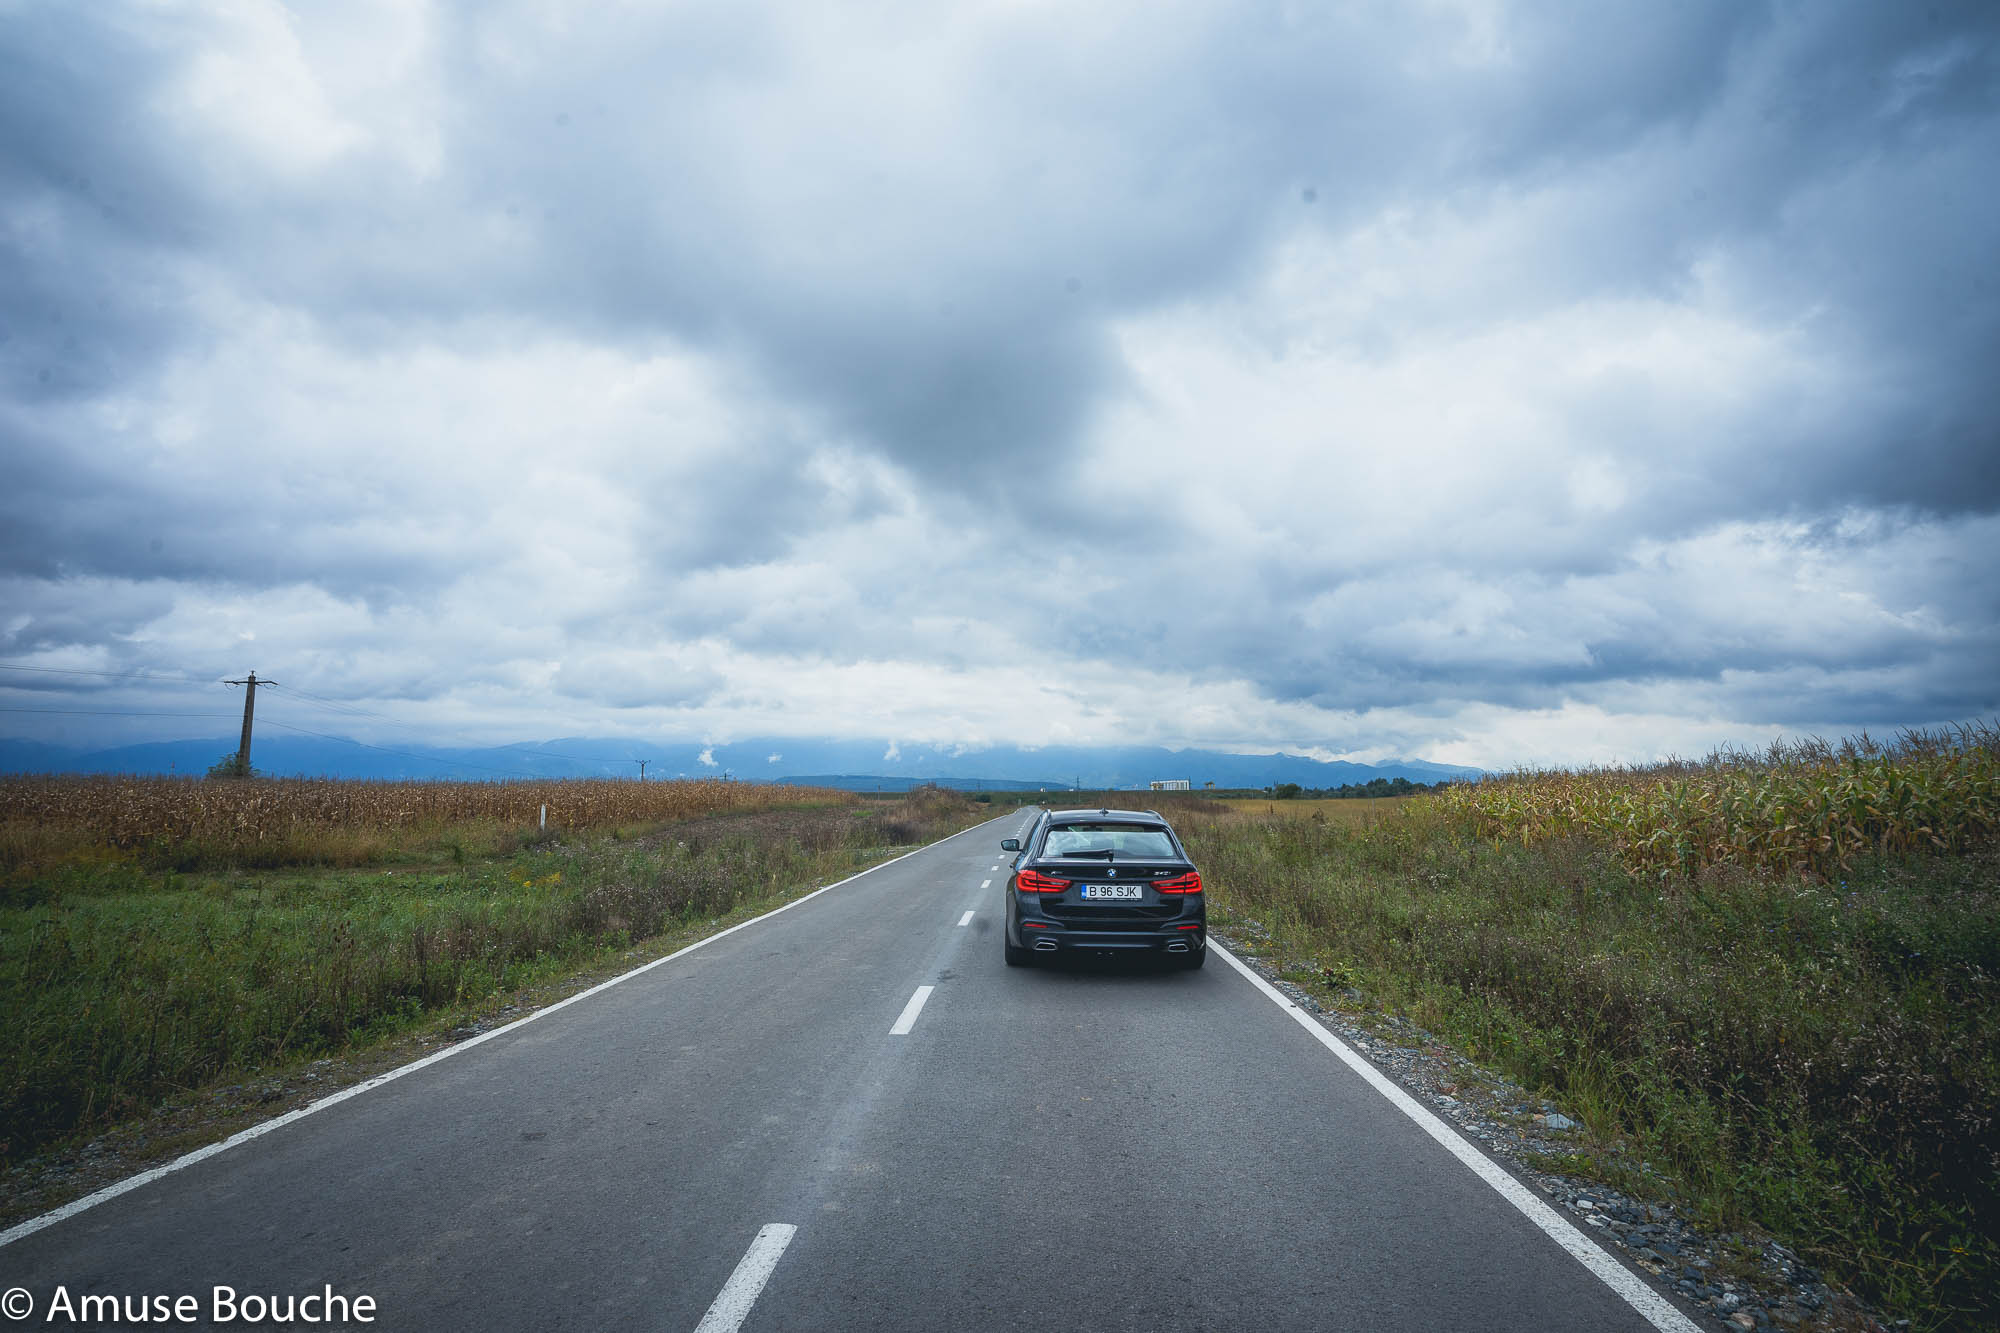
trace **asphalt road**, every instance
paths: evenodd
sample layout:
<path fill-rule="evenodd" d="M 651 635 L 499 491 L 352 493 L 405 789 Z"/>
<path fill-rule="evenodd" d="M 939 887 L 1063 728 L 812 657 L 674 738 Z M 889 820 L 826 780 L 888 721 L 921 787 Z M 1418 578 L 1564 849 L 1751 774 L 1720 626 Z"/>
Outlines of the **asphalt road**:
<path fill-rule="evenodd" d="M 372 1297 L 376 1329 L 672 1329 L 728 1329 L 973 1329 L 1650 1330 L 1654 1325 L 1219 957 L 1194 974 L 1119 967 L 1005 968 L 997 929 L 1007 859 L 997 842 L 1032 818 L 1028 811 L 949 839 L 492 1039 L 0 1247 L 0 1286 L 29 1292 L 33 1326 L 68 1325 L 53 1299 L 194 1295 L 205 1323 L 218 1284 L 243 1295 Z M 893 1033 L 921 987 L 932 988 L 904 1033 Z"/>

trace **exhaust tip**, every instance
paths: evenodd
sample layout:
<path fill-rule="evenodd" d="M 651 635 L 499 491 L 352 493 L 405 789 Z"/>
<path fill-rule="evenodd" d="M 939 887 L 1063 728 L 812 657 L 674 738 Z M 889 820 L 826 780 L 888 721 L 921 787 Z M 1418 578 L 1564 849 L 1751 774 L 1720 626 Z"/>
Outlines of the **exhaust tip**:
<path fill-rule="evenodd" d="M 1167 953 L 1185 953 L 1189 950 L 1186 941 L 1176 940 L 1169 942 L 1166 946 Z"/>
<path fill-rule="evenodd" d="M 1035 951 L 1042 952 L 1052 952 L 1057 950 L 1057 946 L 1054 941 L 1045 938 L 1036 940 L 1033 947 Z"/>

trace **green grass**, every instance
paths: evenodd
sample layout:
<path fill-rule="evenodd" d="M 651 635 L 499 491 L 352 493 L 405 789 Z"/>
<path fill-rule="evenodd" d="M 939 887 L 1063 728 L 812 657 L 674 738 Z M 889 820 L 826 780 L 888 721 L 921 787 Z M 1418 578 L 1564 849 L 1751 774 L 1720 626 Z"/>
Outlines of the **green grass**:
<path fill-rule="evenodd" d="M 559 977 L 633 942 L 723 917 L 740 906 L 826 882 L 986 817 L 989 809 L 946 796 L 923 794 L 889 803 L 718 816 L 648 829 L 613 828 L 543 840 L 487 825 L 435 829 L 380 849 L 372 866 L 295 866 L 186 873 L 157 869 L 142 855 L 99 851 L 14 866 L 8 903 L 0 910 L 0 1131 L 0 1162 L 11 1163 L 146 1111 L 205 1084 L 386 1039 L 438 1013 Z"/>
<path fill-rule="evenodd" d="M 1613 847 L 1581 837 L 1496 844 L 1423 797 L 1400 812 L 1369 826 L 1240 814 L 1180 821 L 1220 910 L 1260 919 L 1331 988 L 1355 986 L 1373 1003 L 1402 1011 L 1524 1083 L 1556 1095 L 1587 1125 L 1599 1175 L 1652 1193 L 1671 1187 L 1696 1214 L 1722 1226 L 1758 1224 L 1921 1328 L 1993 1323 L 2000 1315 L 2000 1174 L 1994 1118 L 2000 1104 L 2000 861 L 1990 848 L 1958 856 L 1855 858 L 1843 877 L 1826 882 L 1722 865 L 1687 878 L 1629 868 Z"/>

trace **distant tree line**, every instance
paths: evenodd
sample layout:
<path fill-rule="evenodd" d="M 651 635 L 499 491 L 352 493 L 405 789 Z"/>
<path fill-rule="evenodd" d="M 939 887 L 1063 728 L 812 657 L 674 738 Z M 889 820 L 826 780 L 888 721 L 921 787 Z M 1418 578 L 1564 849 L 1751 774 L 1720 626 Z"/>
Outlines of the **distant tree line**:
<path fill-rule="evenodd" d="M 1433 784 L 1423 784 L 1398 776 L 1393 778 L 1375 778 L 1365 783 L 1342 785 L 1336 788 L 1305 788 L 1295 783 L 1280 783 L 1261 790 L 1274 799 L 1345 799 L 1405 796 L 1440 790 L 1450 785 L 1449 779 Z"/>

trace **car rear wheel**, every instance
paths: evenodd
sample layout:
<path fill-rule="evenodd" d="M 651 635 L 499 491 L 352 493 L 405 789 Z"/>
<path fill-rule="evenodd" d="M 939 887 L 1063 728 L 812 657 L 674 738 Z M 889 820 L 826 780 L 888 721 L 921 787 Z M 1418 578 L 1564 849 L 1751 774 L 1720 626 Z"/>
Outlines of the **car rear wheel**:
<path fill-rule="evenodd" d="M 1029 965 L 1031 961 L 1030 951 L 1003 941 L 1004 958 L 1007 965 L 1013 967 L 1021 967 Z"/>
<path fill-rule="evenodd" d="M 1188 954 L 1179 960 L 1182 970 L 1196 970 L 1202 967 L 1206 957 L 1206 949 Z"/>

